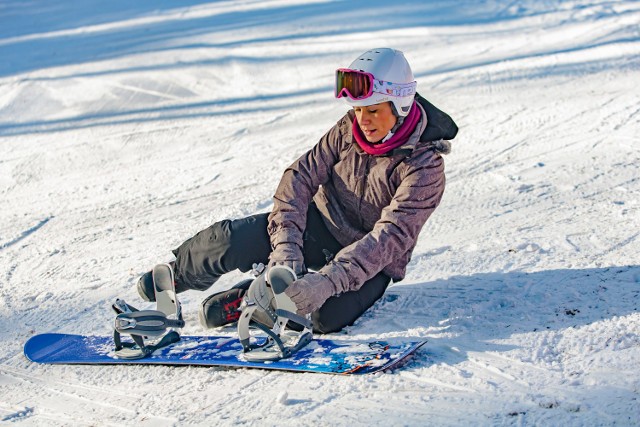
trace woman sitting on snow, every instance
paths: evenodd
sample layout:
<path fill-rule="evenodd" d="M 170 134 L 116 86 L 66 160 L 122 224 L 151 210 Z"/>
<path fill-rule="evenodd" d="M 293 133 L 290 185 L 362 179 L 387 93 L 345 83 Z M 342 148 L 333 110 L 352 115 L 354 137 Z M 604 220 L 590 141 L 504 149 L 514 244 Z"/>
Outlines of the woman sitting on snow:
<path fill-rule="evenodd" d="M 284 292 L 296 305 L 298 314 L 311 314 L 314 330 L 320 333 L 335 332 L 351 324 L 382 296 L 391 280 L 398 281 L 402 279 L 423 225 L 439 204 L 445 188 L 444 164 L 441 155 L 448 152 L 458 129 L 452 119 L 416 93 L 416 84 L 411 69 L 402 52 L 386 48 L 369 50 L 361 55 L 347 69 L 337 69 L 335 96 L 343 99 L 353 108 L 324 135 L 317 144 L 286 169 L 275 194 L 272 212 L 235 220 L 223 220 L 198 233 L 173 251 L 176 258 L 170 265 L 174 271 L 176 292 L 209 289 L 223 274 L 238 269 L 247 273 L 256 262 L 270 266 L 282 264 L 292 268 L 299 277 Z M 244 281 L 229 290 L 212 295 L 202 303 L 200 319 L 208 327 L 217 327 L 236 321 L 239 317 L 238 307 L 251 281 Z M 155 298 L 152 274 L 148 272 L 141 277 L 137 285 L 140 295 L 149 302 Z"/>

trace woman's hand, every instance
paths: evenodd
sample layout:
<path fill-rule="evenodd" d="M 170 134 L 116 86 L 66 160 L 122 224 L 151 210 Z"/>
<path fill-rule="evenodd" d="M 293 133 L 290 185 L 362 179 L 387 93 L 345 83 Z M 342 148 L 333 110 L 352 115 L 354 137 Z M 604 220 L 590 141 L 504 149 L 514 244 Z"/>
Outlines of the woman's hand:
<path fill-rule="evenodd" d="M 285 290 L 285 294 L 294 302 L 297 308 L 297 313 L 301 315 L 309 314 L 319 309 L 327 299 L 334 295 L 335 291 L 335 284 L 326 276 L 319 273 L 309 273 L 294 282 Z"/>
<path fill-rule="evenodd" d="M 282 265 L 290 268 L 295 272 L 298 277 L 307 272 L 304 264 L 302 252 L 298 246 L 294 244 L 281 243 L 273 250 L 269 257 L 269 262 L 268 267 L 270 268 L 277 265 Z"/>

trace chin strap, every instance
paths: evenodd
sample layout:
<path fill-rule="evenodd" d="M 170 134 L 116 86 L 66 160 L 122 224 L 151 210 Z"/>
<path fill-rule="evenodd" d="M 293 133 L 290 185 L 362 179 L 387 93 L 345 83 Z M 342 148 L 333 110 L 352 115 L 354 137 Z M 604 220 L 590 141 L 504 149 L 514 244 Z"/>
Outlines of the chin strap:
<path fill-rule="evenodd" d="M 297 279 L 295 272 L 290 268 L 285 266 L 275 266 L 265 271 L 264 265 L 254 266 L 254 270 L 257 275 L 246 294 L 240 307 L 241 315 L 238 324 L 238 333 L 245 359 L 252 361 L 272 361 L 287 358 L 313 340 L 312 329 L 312 323 L 309 316 L 305 317 L 296 314 L 296 306 L 284 292 L 287 287 Z M 255 321 L 253 317 L 261 312 L 265 313 L 274 325 L 270 328 L 262 322 Z M 250 332 L 257 329 L 267 335 L 267 340 L 259 345 Z M 289 320 L 303 327 L 301 333 L 287 328 Z"/>

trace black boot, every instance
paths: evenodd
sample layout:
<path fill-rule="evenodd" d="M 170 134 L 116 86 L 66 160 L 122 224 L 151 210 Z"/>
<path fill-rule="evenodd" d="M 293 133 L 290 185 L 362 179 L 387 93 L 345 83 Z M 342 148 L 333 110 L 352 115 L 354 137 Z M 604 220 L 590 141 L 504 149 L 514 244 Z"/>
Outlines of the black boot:
<path fill-rule="evenodd" d="M 137 290 L 141 298 L 145 301 L 151 302 L 155 302 L 155 296 L 154 285 L 151 271 L 143 274 L 139 279 L 137 283 Z"/>
<path fill-rule="evenodd" d="M 136 286 L 139 296 L 145 301 L 152 302 L 156 302 L 152 271 L 148 271 L 141 276 L 138 281 Z M 175 262 L 169 262 L 169 264 L 175 272 Z"/>
<path fill-rule="evenodd" d="M 239 307 L 245 294 L 252 282 L 252 279 L 247 279 L 237 284 L 228 290 L 213 294 L 206 298 L 201 304 L 201 309 L 199 312 L 200 323 L 207 328 L 211 328 L 220 327 L 235 322 L 239 319 L 240 315 Z"/>

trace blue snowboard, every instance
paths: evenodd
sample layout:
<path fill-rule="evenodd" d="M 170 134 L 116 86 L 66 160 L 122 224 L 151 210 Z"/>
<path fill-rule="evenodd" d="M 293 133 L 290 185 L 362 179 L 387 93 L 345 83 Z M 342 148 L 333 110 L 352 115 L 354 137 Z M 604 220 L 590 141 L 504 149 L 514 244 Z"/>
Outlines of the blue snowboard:
<path fill-rule="evenodd" d="M 102 336 L 87 336 L 49 333 L 32 336 L 24 345 L 24 355 L 33 362 L 49 364 L 85 364 L 90 365 L 111 364 L 220 366 L 242 368 L 258 368 L 276 370 L 338 374 L 367 374 L 397 367 L 427 341 L 408 342 L 394 345 L 381 341 L 359 342 L 340 340 L 316 339 L 289 358 L 271 362 L 251 362 L 243 359 L 241 345 L 237 338 L 218 336 L 183 336 L 179 342 L 155 351 L 150 357 L 134 360 L 119 359 L 114 356 L 114 345 L 112 337 Z"/>

